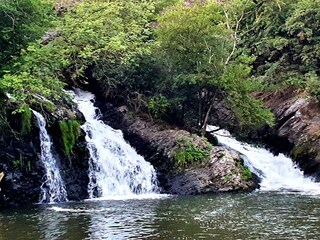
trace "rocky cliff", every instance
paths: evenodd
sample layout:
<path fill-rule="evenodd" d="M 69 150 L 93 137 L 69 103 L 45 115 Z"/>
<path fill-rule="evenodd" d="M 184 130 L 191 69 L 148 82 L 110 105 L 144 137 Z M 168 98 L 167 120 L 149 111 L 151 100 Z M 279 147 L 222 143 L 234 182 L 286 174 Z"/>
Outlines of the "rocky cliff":
<path fill-rule="evenodd" d="M 40 158 L 40 148 L 39 129 L 37 126 L 35 117 L 31 115 L 31 122 L 30 129 L 27 134 L 21 134 L 20 129 L 21 121 L 20 114 L 13 114 L 8 108 L 7 113 L 8 121 L 7 126 L 3 126 L 0 136 L 0 173 L 3 173 L 3 177 L 0 183 L 0 208 L 5 206 L 16 205 L 26 205 L 39 202 L 40 186 L 45 180 L 45 170 Z M 47 114 L 48 126 L 47 130 L 52 137 L 54 144 L 54 154 L 58 161 L 62 177 L 65 181 L 69 200 L 79 200 L 87 197 L 87 192 L 86 188 L 88 183 L 87 170 L 88 169 L 86 148 L 84 144 L 84 134 L 80 135 L 78 143 L 74 147 L 74 154 L 67 156 L 63 153 L 61 142 L 61 135 L 58 123 L 63 117 L 65 110 L 56 110 L 55 115 Z"/>
<path fill-rule="evenodd" d="M 273 132 L 279 137 L 289 142 L 293 147 L 290 152 L 291 156 L 304 171 L 308 175 L 312 175 L 318 180 L 320 180 L 320 112 L 319 103 L 318 103 L 303 92 L 298 92 L 289 88 L 284 90 L 280 90 L 275 92 L 263 93 L 258 94 L 257 97 L 263 100 L 266 105 L 271 108 L 276 118 L 276 123 Z M 288 144 L 284 141 L 277 144 L 282 145 Z"/>

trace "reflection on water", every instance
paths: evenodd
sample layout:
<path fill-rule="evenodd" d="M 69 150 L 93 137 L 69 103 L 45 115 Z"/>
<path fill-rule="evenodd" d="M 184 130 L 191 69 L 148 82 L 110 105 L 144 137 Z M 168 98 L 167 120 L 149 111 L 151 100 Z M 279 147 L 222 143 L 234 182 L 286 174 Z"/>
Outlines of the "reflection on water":
<path fill-rule="evenodd" d="M 0 214 L 0 239 L 48 239 L 52 240 L 61 239 L 139 239 L 319 239 L 320 227 L 320 198 L 293 194 L 265 193 L 253 193 L 251 194 L 228 194 L 208 196 L 184 197 L 177 197 L 162 199 L 148 199 L 117 201 L 112 200 L 41 206 L 36 206 L 32 209 L 26 210 L 8 210 Z"/>

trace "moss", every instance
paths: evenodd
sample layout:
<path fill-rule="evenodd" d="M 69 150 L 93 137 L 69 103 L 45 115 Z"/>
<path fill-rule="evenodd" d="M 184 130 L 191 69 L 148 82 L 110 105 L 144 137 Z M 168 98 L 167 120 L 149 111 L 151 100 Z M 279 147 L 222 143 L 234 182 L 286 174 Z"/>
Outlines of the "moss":
<path fill-rule="evenodd" d="M 69 156 L 73 153 L 72 151 L 78 137 L 80 133 L 80 125 L 78 121 L 74 120 L 69 120 L 67 121 L 59 121 L 59 125 L 61 133 L 61 137 L 64 150 L 65 154 Z"/>
<path fill-rule="evenodd" d="M 290 155 L 294 161 L 295 160 L 306 159 L 306 160 L 312 156 L 314 157 L 317 155 L 316 151 L 317 153 L 316 147 L 310 143 L 312 145 L 303 144 L 293 147 L 295 148 L 291 151 Z"/>
<path fill-rule="evenodd" d="M 231 174 L 227 174 L 229 175 L 225 176 L 225 181 L 227 182 L 231 182 L 232 179 L 232 175 Z"/>
<path fill-rule="evenodd" d="M 188 138 L 186 137 L 182 137 L 177 140 L 178 142 L 178 150 L 174 156 L 175 164 L 178 168 L 178 169 L 182 170 L 186 168 L 188 165 L 197 163 L 201 163 L 205 160 L 209 158 L 210 152 L 212 148 L 212 146 L 207 142 L 205 142 L 204 146 L 198 146 Z"/>
<path fill-rule="evenodd" d="M 305 152 L 306 149 L 305 148 L 303 145 L 299 145 L 295 147 L 294 147 L 293 151 L 292 149 L 290 156 L 291 154 L 291 156 L 294 160 L 298 158 L 297 157 Z"/>
<path fill-rule="evenodd" d="M 251 171 L 250 172 L 249 168 L 243 165 L 241 167 L 241 173 L 243 180 L 247 181 L 252 180 L 253 175 Z"/>
<path fill-rule="evenodd" d="M 240 174 L 242 178 L 242 180 L 247 181 L 248 181 L 252 180 L 253 176 L 253 174 L 249 169 L 248 167 L 244 165 L 244 162 L 242 158 L 241 159 L 241 160 L 236 163 L 238 164 L 236 164 L 240 172 Z"/>
<path fill-rule="evenodd" d="M 43 106 L 48 112 L 54 112 L 56 110 L 56 106 L 51 102 L 45 102 L 44 101 Z"/>
<path fill-rule="evenodd" d="M 26 135 L 30 132 L 31 128 L 32 113 L 28 105 L 26 105 L 22 107 L 20 112 L 21 116 L 21 127 L 20 131 L 21 135 Z"/>

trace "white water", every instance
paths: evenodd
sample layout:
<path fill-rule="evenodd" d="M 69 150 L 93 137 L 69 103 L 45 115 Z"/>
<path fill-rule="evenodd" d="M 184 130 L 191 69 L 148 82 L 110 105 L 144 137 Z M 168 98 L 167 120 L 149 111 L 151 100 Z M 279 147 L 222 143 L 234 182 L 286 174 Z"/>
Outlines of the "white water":
<path fill-rule="evenodd" d="M 261 178 L 260 189 L 262 191 L 275 191 L 298 192 L 305 194 L 320 194 L 320 183 L 316 183 L 310 178 L 304 177 L 303 172 L 296 167 L 291 159 L 281 154 L 275 156 L 267 150 L 262 148 L 254 147 L 248 144 L 240 142 L 233 138 L 227 130 L 220 130 L 213 133 L 218 139 L 219 143 L 237 151 L 243 155 L 244 162 L 247 167 Z M 209 131 L 213 130 L 218 128 L 212 126 L 208 126 Z"/>
<path fill-rule="evenodd" d="M 137 154 L 136 152 L 124 139 L 121 131 L 112 128 L 99 119 L 99 110 L 94 105 L 94 95 L 88 92 L 77 90 L 74 96 L 74 100 L 77 104 L 80 111 L 84 114 L 86 121 L 82 128 L 86 133 L 87 146 L 90 154 L 89 165 L 89 179 L 88 192 L 90 198 L 100 198 L 105 199 L 116 198 L 120 196 L 133 196 L 136 194 L 151 194 L 157 192 L 156 177 L 155 172 L 151 164 L 145 161 L 143 157 Z"/>
<path fill-rule="evenodd" d="M 46 127 L 46 122 L 43 116 L 39 113 L 33 110 L 32 111 L 37 119 L 37 123 L 40 130 L 39 134 L 41 146 L 41 160 L 45 168 L 45 180 L 41 186 L 40 203 L 51 203 L 58 202 L 67 201 L 67 194 L 66 190 L 65 185 L 61 177 L 59 169 L 57 165 L 56 159 L 53 157 L 51 147 L 52 149 L 52 143 L 50 137 L 47 132 Z"/>

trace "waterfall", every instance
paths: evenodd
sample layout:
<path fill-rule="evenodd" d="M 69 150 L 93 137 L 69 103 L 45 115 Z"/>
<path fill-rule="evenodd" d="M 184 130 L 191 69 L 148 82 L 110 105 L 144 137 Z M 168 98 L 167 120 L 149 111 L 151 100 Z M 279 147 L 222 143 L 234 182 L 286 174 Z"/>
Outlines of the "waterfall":
<path fill-rule="evenodd" d="M 41 160 L 45 168 L 45 181 L 42 183 L 41 188 L 40 199 L 39 203 L 43 203 L 50 202 L 48 203 L 67 201 L 67 194 L 66 190 L 65 185 L 61 177 L 59 169 L 57 165 L 57 162 L 52 153 L 52 143 L 50 137 L 47 132 L 46 127 L 46 122 L 43 116 L 39 113 L 33 110 L 32 111 L 36 117 L 39 130 L 40 144 L 41 150 Z"/>
<path fill-rule="evenodd" d="M 88 92 L 78 90 L 73 94 L 75 103 L 77 103 L 79 109 L 85 117 L 86 121 L 82 127 L 86 134 L 87 146 L 90 154 L 89 165 L 89 179 L 88 192 L 90 198 L 102 197 L 103 198 L 115 196 L 131 196 L 137 194 L 146 194 L 155 193 L 157 190 L 155 171 L 150 163 L 146 162 L 142 156 L 138 155 L 134 149 L 127 143 L 126 143 L 120 130 L 115 130 L 100 120 L 99 110 L 94 105 L 94 95 Z"/>
<path fill-rule="evenodd" d="M 218 139 L 219 143 L 237 151 L 241 153 L 244 160 L 245 165 L 261 179 L 260 188 L 261 191 L 275 191 L 298 192 L 308 194 L 320 194 L 320 183 L 316 183 L 310 178 L 304 177 L 303 172 L 296 167 L 291 159 L 282 154 L 275 156 L 267 150 L 262 148 L 254 147 L 248 144 L 240 142 L 233 138 L 228 131 L 224 130 L 220 130 L 213 133 Z M 217 129 L 217 127 L 212 126 L 208 126 L 209 131 Z"/>

